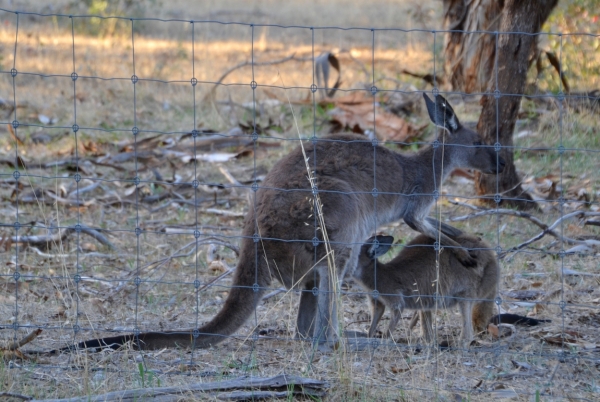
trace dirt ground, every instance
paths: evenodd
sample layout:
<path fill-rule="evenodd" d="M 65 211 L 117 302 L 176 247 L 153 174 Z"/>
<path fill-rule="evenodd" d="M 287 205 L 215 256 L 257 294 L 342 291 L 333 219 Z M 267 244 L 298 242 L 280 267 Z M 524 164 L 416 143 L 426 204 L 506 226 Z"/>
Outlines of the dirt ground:
<path fill-rule="evenodd" d="M 483 212 L 473 199 L 473 172 L 457 171 L 446 181 L 435 214 L 501 248 L 500 310 L 552 321 L 536 327 L 509 327 L 501 338 L 480 334 L 470 347 L 445 350 L 427 344 L 407 327 L 413 312 L 406 311 L 391 343 L 380 339 L 360 351 L 348 346 L 327 354 L 293 339 L 298 293 L 281 289 L 276 281 L 254 315 L 233 337 L 211 349 L 138 352 L 126 347 L 118 351 L 64 353 L 56 356 L 19 356 L 5 347 L 39 327 L 44 331 L 20 350 L 49 350 L 86 339 L 118 333 L 194 328 L 210 320 L 222 306 L 230 286 L 251 184 L 262 179 L 276 161 L 304 139 L 336 130 L 370 131 L 363 107 L 373 111 L 373 98 L 348 98 L 377 86 L 377 134 L 392 150 L 414 152 L 433 136 L 418 90 L 431 90 L 431 86 L 403 71 L 425 74 L 441 70 L 443 35 L 429 32 L 373 31 L 367 28 L 401 27 L 407 30 L 438 27 L 442 5 L 433 1 L 317 1 L 305 2 L 173 1 L 110 2 L 106 12 L 125 16 L 152 17 L 175 21 L 81 18 L 101 2 L 46 2 L 0 1 L 0 9 L 36 12 L 18 15 L 10 12 L 0 10 L 0 345 L 0 390 L 41 399 L 96 395 L 111 391 L 149 387 L 182 386 L 245 376 L 266 377 L 284 373 L 328 381 L 326 400 L 453 401 L 509 398 L 516 400 L 598 400 L 600 359 L 600 246 L 599 211 L 600 125 L 594 105 L 560 110 L 554 100 L 525 100 L 515 134 L 515 159 L 525 187 L 539 203 L 540 210 L 530 213 L 533 218 Z M 370 318 L 366 294 L 348 277 L 343 285 L 342 320 L 345 329 L 367 333 Z M 339 90 L 331 100 L 310 92 L 314 68 L 330 68 L 330 87 L 338 76 L 334 64 L 315 60 L 330 51 L 341 68 Z M 436 338 L 453 342 L 460 333 L 458 310 L 439 310 L 436 315 Z M 478 97 L 449 96 L 463 122 L 475 123 L 479 113 Z M 377 230 L 394 236 L 397 242 L 388 259 L 416 234 L 399 221 Z M 183 395 L 181 400 L 213 400 L 216 394 Z M 329 28 L 309 30 L 313 27 L 365 27 L 351 31 Z M 586 88 L 584 80 L 573 76 L 574 88 Z M 255 130 L 259 137 L 255 148 L 251 136 Z"/>

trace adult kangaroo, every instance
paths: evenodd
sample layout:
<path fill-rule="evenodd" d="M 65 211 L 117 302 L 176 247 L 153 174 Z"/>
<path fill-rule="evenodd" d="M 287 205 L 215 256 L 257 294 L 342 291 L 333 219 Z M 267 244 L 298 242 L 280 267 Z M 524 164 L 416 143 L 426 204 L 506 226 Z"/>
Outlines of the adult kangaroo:
<path fill-rule="evenodd" d="M 435 143 L 413 154 L 400 154 L 355 134 L 332 135 L 298 147 L 275 164 L 256 193 L 244 223 L 239 258 L 231 289 L 223 307 L 211 321 L 198 329 L 194 338 L 189 331 L 174 333 L 142 333 L 138 347 L 148 349 L 174 345 L 204 347 L 216 344 L 235 332 L 251 315 L 273 279 L 277 279 L 289 289 L 302 289 L 297 322 L 298 336 L 329 343 L 338 340 L 337 305 L 333 293 L 346 273 L 354 271 L 362 243 L 378 226 L 402 218 L 411 228 L 440 241 L 441 245 L 452 251 L 463 265 L 473 267 L 477 261 L 451 237 L 455 229 L 427 217 L 442 182 L 455 167 L 476 169 L 490 175 L 503 171 L 504 161 L 490 146 L 483 146 L 480 134 L 461 125 L 449 103 L 439 94 L 434 101 L 424 94 L 428 112 L 432 121 L 444 130 Z M 334 283 L 328 267 L 323 232 L 327 233 L 338 282 Z M 324 227 L 318 227 L 315 206 L 317 200 L 322 207 Z M 83 348 L 103 340 L 81 342 Z M 315 181 L 311 183 L 308 178 L 307 164 Z M 131 335 L 109 339 L 132 339 Z"/>

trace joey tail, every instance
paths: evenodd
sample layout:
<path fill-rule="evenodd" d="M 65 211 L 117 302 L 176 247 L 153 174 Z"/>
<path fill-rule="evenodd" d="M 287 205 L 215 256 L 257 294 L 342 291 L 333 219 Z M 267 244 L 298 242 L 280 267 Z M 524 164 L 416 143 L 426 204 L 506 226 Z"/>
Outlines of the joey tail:
<path fill-rule="evenodd" d="M 528 326 L 536 326 L 547 322 L 551 322 L 551 320 L 537 319 L 532 318 L 515 314 L 503 313 L 505 314 L 499 314 L 492 317 L 489 322 L 496 325 L 500 323 L 517 325 Z M 439 344 L 440 350 L 450 350 L 450 344 L 446 339 Z"/>
<path fill-rule="evenodd" d="M 490 323 L 497 325 L 500 323 L 517 325 L 530 326 L 536 326 L 542 323 L 551 322 L 551 320 L 536 319 L 515 314 L 510 314 L 506 313 L 504 314 L 495 315 L 491 318 Z"/>
<path fill-rule="evenodd" d="M 223 307 L 212 320 L 198 329 L 196 335 L 193 329 L 159 332 L 143 332 L 137 335 L 128 334 L 83 341 L 78 344 L 47 352 L 49 354 L 72 351 L 78 349 L 99 349 L 106 348 L 117 349 L 131 341 L 134 349 L 147 350 L 154 350 L 170 347 L 193 348 L 207 348 L 224 340 L 241 327 L 252 314 L 260 301 L 271 281 L 268 270 L 260 260 L 256 272 L 254 262 L 255 260 L 253 253 L 245 253 L 243 248 L 238 265 L 234 274 L 233 283 Z"/>

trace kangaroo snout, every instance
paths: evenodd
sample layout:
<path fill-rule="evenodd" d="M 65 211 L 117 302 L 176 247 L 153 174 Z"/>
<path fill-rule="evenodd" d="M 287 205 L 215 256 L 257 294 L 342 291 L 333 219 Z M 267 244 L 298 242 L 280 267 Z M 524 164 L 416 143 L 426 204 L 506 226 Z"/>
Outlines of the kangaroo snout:
<path fill-rule="evenodd" d="M 496 168 L 494 172 L 491 173 L 495 173 L 497 172 L 498 174 L 503 172 L 506 164 L 505 160 L 501 157 L 498 157 L 497 164 L 497 170 Z"/>
<path fill-rule="evenodd" d="M 501 157 L 499 157 L 498 162 L 498 173 L 502 173 L 504 169 L 506 163 L 504 159 Z"/>
<path fill-rule="evenodd" d="M 494 152 L 493 152 L 489 154 L 491 161 L 491 162 L 487 167 L 486 169 L 481 169 L 482 172 L 486 174 L 499 174 L 503 172 L 506 164 L 505 159 L 500 156 L 499 156 Z"/>

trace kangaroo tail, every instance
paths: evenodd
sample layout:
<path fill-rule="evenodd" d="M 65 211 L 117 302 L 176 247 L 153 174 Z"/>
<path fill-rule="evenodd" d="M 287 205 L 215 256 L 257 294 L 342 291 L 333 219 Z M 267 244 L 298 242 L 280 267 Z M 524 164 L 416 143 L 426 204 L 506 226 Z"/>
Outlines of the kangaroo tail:
<path fill-rule="evenodd" d="M 131 334 L 127 334 L 83 341 L 75 345 L 71 345 L 66 347 L 48 352 L 48 354 L 56 354 L 62 352 L 71 352 L 80 349 L 94 349 L 98 350 L 108 348 L 116 350 L 131 341 L 133 349 L 144 350 L 152 350 L 161 349 L 167 347 L 189 347 L 193 341 L 193 330 L 184 330 L 186 331 L 152 332 L 144 332 L 137 335 Z"/>
<path fill-rule="evenodd" d="M 234 284 L 230 291 L 223 307 L 211 321 L 198 329 L 199 335 L 194 341 L 193 347 L 200 348 L 205 348 L 218 343 L 222 341 L 241 327 L 252 314 L 265 293 L 266 289 L 270 283 L 270 279 L 269 275 L 261 275 L 260 268 L 256 280 L 254 269 L 250 269 L 251 272 L 241 272 L 247 268 L 238 266 L 234 280 Z"/>
<path fill-rule="evenodd" d="M 68 352 L 76 349 L 105 348 L 117 349 L 130 341 L 135 349 L 154 350 L 169 347 L 196 348 L 205 348 L 223 341 L 241 327 L 252 314 L 270 283 L 270 277 L 268 270 L 259 258 L 258 267 L 254 267 L 254 254 L 250 257 L 242 251 L 233 279 L 233 284 L 223 307 L 211 321 L 196 330 L 189 330 L 158 332 L 144 332 L 137 335 L 129 334 L 84 341 L 78 344 L 49 352 L 47 354 L 54 354 L 60 352 Z"/>
<path fill-rule="evenodd" d="M 497 325 L 497 324 L 501 323 L 517 325 L 530 326 L 536 326 L 546 322 L 551 322 L 551 320 L 546 320 L 536 319 L 519 315 L 513 314 L 500 314 L 491 318 L 490 322 Z"/>

